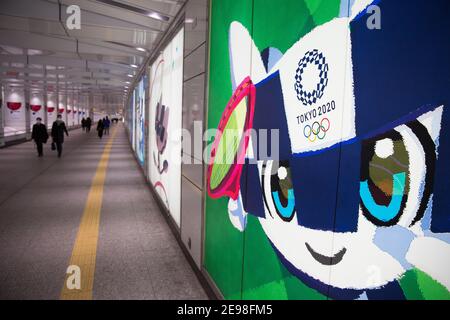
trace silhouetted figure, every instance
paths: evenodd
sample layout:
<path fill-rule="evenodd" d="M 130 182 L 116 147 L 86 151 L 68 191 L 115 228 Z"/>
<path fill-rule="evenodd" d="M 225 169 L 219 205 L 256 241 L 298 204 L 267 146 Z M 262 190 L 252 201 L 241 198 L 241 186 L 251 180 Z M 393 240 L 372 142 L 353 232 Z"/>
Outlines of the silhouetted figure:
<path fill-rule="evenodd" d="M 86 122 L 86 132 L 90 132 L 92 123 L 92 121 L 90 117 L 87 117 Z"/>
<path fill-rule="evenodd" d="M 64 132 L 68 137 L 68 131 L 64 122 L 61 115 L 57 115 L 57 120 L 53 122 L 52 128 L 51 135 L 53 139 L 53 143 L 55 143 L 58 154 L 59 159 L 60 158 L 62 153 L 62 146 L 64 142 Z"/>
<path fill-rule="evenodd" d="M 39 158 L 43 156 L 43 144 L 48 142 L 47 141 L 49 136 L 45 125 L 41 123 L 42 120 L 40 117 L 36 118 L 36 122 L 33 126 L 32 131 L 32 139 L 35 141 L 37 148 Z"/>
<path fill-rule="evenodd" d="M 107 135 L 109 135 L 109 130 L 111 123 L 111 122 L 108 117 L 107 115 L 106 117 L 103 121 L 104 129 L 104 133 Z"/>
<path fill-rule="evenodd" d="M 86 129 L 86 119 L 83 117 L 81 121 L 82 131 L 85 131 Z"/>
<path fill-rule="evenodd" d="M 98 122 L 97 126 L 97 130 L 99 138 L 101 139 L 103 135 L 104 127 L 103 121 L 101 118 Z"/>

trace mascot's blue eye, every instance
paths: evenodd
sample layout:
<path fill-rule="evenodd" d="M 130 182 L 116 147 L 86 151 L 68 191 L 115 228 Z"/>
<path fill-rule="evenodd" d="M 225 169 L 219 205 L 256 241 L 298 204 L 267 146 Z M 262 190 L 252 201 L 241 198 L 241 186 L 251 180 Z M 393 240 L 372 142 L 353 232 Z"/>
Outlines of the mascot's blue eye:
<path fill-rule="evenodd" d="M 360 193 L 361 199 L 368 211 L 377 219 L 384 222 L 387 222 L 395 218 L 399 212 L 401 207 L 405 189 L 406 181 L 406 175 L 403 171 L 403 173 L 397 173 L 392 176 L 393 181 L 392 184 L 393 185 L 392 190 L 393 189 L 390 203 L 386 206 L 378 205 L 375 200 L 370 190 L 368 180 L 361 181 L 360 186 Z"/>
<path fill-rule="evenodd" d="M 295 200 L 293 190 L 292 188 L 287 190 L 287 195 L 286 197 L 282 191 L 280 191 L 272 192 L 272 196 L 274 201 L 275 207 L 278 213 L 283 219 L 288 219 L 289 221 L 292 217 L 294 210 L 295 204 Z M 282 204 L 282 200 L 283 198 L 283 202 L 287 204 Z"/>
<path fill-rule="evenodd" d="M 283 221 L 291 221 L 295 213 L 295 199 L 291 176 L 290 166 L 288 161 L 271 161 L 271 164 L 265 172 L 263 179 L 269 179 L 265 184 L 263 181 L 263 188 L 269 186 L 271 190 L 263 190 L 265 201 L 271 201 L 276 212 L 275 212 Z M 271 206 L 268 206 L 269 210 Z"/>
<path fill-rule="evenodd" d="M 362 145 L 362 154 L 360 190 L 361 207 L 364 214 L 370 221 L 377 225 L 386 226 L 396 224 L 399 220 L 404 209 L 407 200 L 409 189 L 409 156 L 403 139 L 400 133 L 394 130 L 392 130 L 387 133 L 372 139 L 365 140 Z"/>
<path fill-rule="evenodd" d="M 397 223 L 403 213 L 410 191 L 411 177 L 410 173 L 414 170 L 414 166 L 421 166 L 417 163 L 411 163 L 410 159 L 415 157 L 424 159 L 424 171 L 421 176 L 415 175 L 414 185 L 420 185 L 422 190 L 418 198 L 410 199 L 418 203 L 414 218 L 410 223 L 410 227 L 421 220 L 428 206 L 432 193 L 433 181 L 436 158 L 436 146 L 426 127 L 416 119 L 404 125 L 410 130 L 400 132 L 393 130 L 374 138 L 363 141 L 362 146 L 361 175 L 360 188 L 361 208 L 365 217 L 377 226 L 391 226 Z M 406 134 L 420 143 L 406 145 L 405 140 Z M 410 153 L 415 153 L 414 157 L 410 157 Z"/>

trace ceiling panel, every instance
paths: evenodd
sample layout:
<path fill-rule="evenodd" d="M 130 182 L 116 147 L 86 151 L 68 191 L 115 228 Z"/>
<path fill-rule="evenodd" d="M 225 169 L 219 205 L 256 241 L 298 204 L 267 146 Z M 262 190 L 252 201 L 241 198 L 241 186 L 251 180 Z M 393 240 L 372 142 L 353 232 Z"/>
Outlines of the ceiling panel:
<path fill-rule="evenodd" d="M 53 35 L 66 36 L 66 33 L 63 27 L 59 21 L 51 21 L 32 18 L 28 18 L 11 16 L 2 14 L 0 17 L 0 29 L 24 31 L 26 32 L 39 33 Z"/>
<path fill-rule="evenodd" d="M 159 32 L 150 32 L 140 29 L 109 27 L 95 25 L 87 25 L 83 24 L 81 30 L 69 30 L 67 31 L 70 37 L 76 38 L 82 41 L 85 40 L 99 40 L 104 42 L 109 41 L 122 43 L 132 47 L 143 47 L 150 48 L 159 35 Z"/>
<path fill-rule="evenodd" d="M 159 41 L 185 2 L 177 0 L 0 0 L 0 80 L 4 83 L 42 89 L 45 83 L 50 84 L 52 92 L 57 79 L 61 90 L 79 90 L 83 94 L 98 95 L 104 106 L 112 105 L 121 107 L 125 87 L 134 80 L 137 71 Z M 78 5 L 81 9 L 81 30 L 69 30 L 65 24 L 67 17 L 66 8 L 70 5 Z M 136 49 L 145 48 L 145 53 Z"/>
<path fill-rule="evenodd" d="M 29 17 L 46 20 L 53 21 L 59 21 L 59 11 L 57 3 L 53 3 L 49 1 L 33 0 L 0 0 L 0 12 L 5 15 L 15 16 L 20 17 L 28 18 Z"/>

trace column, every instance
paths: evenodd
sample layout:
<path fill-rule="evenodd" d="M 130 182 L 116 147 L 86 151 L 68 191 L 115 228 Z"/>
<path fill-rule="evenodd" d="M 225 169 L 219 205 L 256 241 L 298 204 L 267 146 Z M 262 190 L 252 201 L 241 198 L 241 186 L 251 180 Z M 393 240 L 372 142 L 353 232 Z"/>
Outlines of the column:
<path fill-rule="evenodd" d="M 55 110 L 57 116 L 59 113 L 59 101 L 60 103 L 59 96 L 59 78 L 57 73 L 56 76 L 56 82 L 55 99 L 56 108 Z"/>
<path fill-rule="evenodd" d="M 80 125 L 80 97 L 79 90 L 77 90 L 77 107 L 76 124 L 79 125 Z"/>
<path fill-rule="evenodd" d="M 30 99 L 30 89 L 28 81 L 25 81 L 24 91 L 25 109 L 25 126 L 26 138 L 27 140 L 31 139 L 31 118 Z"/>
<path fill-rule="evenodd" d="M 92 92 L 90 94 L 89 92 L 88 105 L 89 112 L 88 110 L 89 117 L 90 117 L 92 121 L 94 121 L 93 106 L 93 96 Z"/>
<path fill-rule="evenodd" d="M 30 98 L 30 83 L 27 78 L 29 76 L 27 71 L 24 74 L 25 78 L 24 85 L 24 92 L 25 112 L 25 126 L 26 138 L 27 140 L 31 139 L 31 119 Z M 25 66 L 26 70 L 28 69 L 29 65 L 28 60 L 29 60 L 29 56 L 27 54 L 27 61 Z M 25 49 L 24 48 L 24 53 L 27 53 Z"/>
<path fill-rule="evenodd" d="M 4 132 L 4 118 L 3 114 L 5 106 L 5 98 L 4 87 L 3 83 L 0 83 L 0 147 L 2 147 L 5 145 Z"/>
<path fill-rule="evenodd" d="M 68 121 L 68 111 L 67 113 L 68 107 L 68 91 L 67 80 L 66 78 L 65 85 L 65 110 L 64 114 L 65 114 L 64 118 L 64 122 L 65 122 L 67 127 L 69 126 Z"/>
<path fill-rule="evenodd" d="M 43 100 L 44 118 L 43 120 L 46 127 L 47 129 L 48 127 L 48 116 L 47 105 L 48 101 L 47 90 L 47 83 L 46 79 L 47 75 L 46 65 L 43 65 L 44 70 L 43 71 L 44 76 L 43 91 Z"/>

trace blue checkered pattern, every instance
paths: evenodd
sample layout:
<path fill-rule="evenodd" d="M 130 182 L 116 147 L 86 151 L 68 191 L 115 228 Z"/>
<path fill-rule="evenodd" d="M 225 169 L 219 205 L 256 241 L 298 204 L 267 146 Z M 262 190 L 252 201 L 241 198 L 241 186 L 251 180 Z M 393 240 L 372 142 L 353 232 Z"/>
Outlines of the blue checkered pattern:
<path fill-rule="evenodd" d="M 314 104 L 318 99 L 322 97 L 325 89 L 328 83 L 328 75 L 329 67 L 323 54 L 316 49 L 306 52 L 303 58 L 299 61 L 298 66 L 295 77 L 295 89 L 297 93 L 297 97 L 305 106 Z M 302 83 L 304 70 L 309 64 L 313 64 L 317 66 L 318 70 L 320 71 L 319 76 L 318 82 L 315 89 L 310 92 L 305 91 Z"/>

